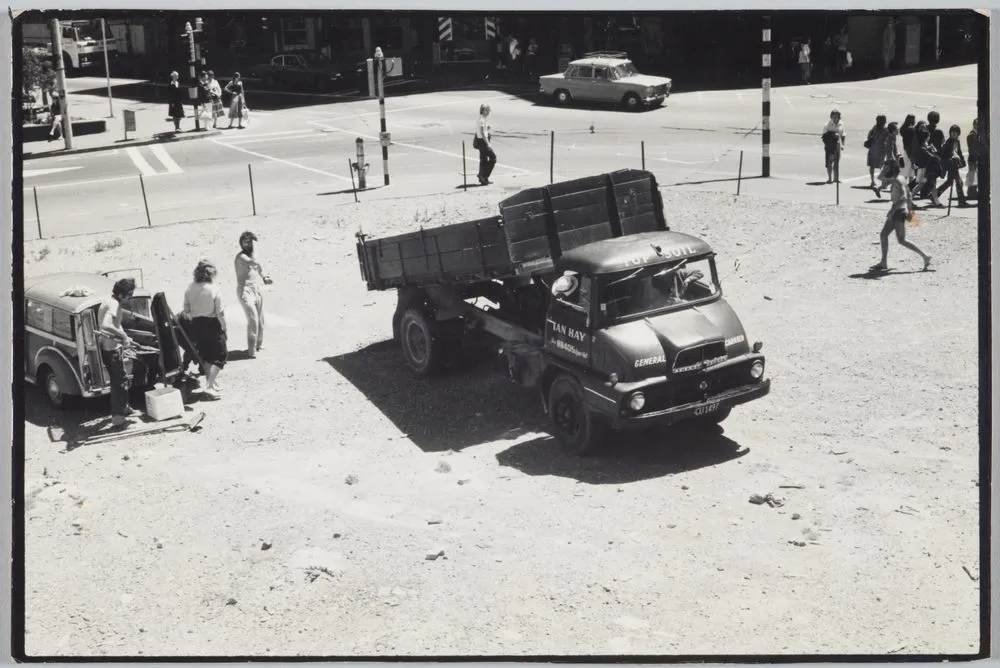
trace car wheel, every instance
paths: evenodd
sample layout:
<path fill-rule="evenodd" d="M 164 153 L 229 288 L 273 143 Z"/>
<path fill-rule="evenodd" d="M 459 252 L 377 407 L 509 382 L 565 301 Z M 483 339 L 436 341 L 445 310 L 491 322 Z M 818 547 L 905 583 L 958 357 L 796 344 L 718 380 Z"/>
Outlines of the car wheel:
<path fill-rule="evenodd" d="M 67 397 L 58 377 L 52 369 L 48 367 L 43 367 L 41 374 L 41 386 L 49 402 L 54 408 L 61 409 L 66 405 Z"/>
<path fill-rule="evenodd" d="M 637 94 L 633 93 L 627 93 L 623 99 L 623 103 L 626 109 L 630 111 L 638 111 L 642 106 L 641 100 Z"/>
<path fill-rule="evenodd" d="M 595 453 L 602 448 L 605 430 L 599 419 L 587 410 L 583 389 L 576 379 L 566 374 L 561 374 L 553 382 L 548 391 L 548 409 L 552 434 L 563 448 L 571 454 L 581 456 Z"/>
<path fill-rule="evenodd" d="M 563 89 L 559 89 L 554 92 L 554 98 L 557 103 L 561 105 L 567 105 L 572 101 L 572 97 L 568 90 Z"/>
<path fill-rule="evenodd" d="M 404 358 L 408 366 L 420 375 L 428 376 L 437 373 L 443 368 L 446 354 L 445 347 L 445 337 L 441 336 L 436 322 L 431 321 L 423 311 L 414 307 L 405 311 L 401 317 L 399 329 L 401 346 Z"/>

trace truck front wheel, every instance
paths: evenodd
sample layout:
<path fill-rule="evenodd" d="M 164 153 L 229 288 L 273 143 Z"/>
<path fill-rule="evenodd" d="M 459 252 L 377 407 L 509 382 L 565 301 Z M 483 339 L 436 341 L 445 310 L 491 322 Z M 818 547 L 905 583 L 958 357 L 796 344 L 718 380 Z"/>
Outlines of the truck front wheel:
<path fill-rule="evenodd" d="M 404 358 L 408 366 L 421 375 L 432 375 L 444 368 L 446 339 L 439 330 L 437 323 L 429 319 L 423 311 L 415 308 L 406 310 L 400 319 L 399 330 L 400 342 Z"/>
<path fill-rule="evenodd" d="M 577 380 L 566 374 L 562 374 L 553 381 L 548 391 L 548 409 L 553 435 L 564 449 L 570 453 L 580 456 L 594 453 L 602 448 L 606 429 L 599 419 L 587 410 L 583 389 Z"/>

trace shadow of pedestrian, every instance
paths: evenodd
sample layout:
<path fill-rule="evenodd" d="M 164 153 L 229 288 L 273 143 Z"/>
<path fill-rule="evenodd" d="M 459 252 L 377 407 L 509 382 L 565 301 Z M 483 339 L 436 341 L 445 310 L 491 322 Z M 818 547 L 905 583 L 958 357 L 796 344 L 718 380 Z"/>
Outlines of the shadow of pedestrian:
<path fill-rule="evenodd" d="M 496 455 L 498 463 L 533 476 L 553 476 L 569 478 L 588 484 L 622 484 L 657 478 L 727 463 L 746 455 L 750 450 L 724 435 L 720 425 L 697 425 L 693 424 L 677 424 L 671 428 L 638 432 L 613 433 L 608 437 L 604 452 L 591 457 L 579 457 L 566 453 L 551 436 L 544 436 L 519 443 Z"/>
<path fill-rule="evenodd" d="M 806 185 L 811 186 L 812 186 L 835 185 L 826 181 L 812 181 L 810 182 L 806 182 Z"/>

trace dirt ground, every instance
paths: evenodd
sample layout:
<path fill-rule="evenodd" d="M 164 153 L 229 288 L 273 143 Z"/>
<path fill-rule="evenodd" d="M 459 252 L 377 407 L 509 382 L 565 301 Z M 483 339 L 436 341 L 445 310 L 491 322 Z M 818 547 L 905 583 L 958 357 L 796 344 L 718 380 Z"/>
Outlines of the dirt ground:
<path fill-rule="evenodd" d="M 547 435 L 539 399 L 509 383 L 484 363 L 433 381 L 411 376 L 390 339 L 394 294 L 367 292 L 360 278 L 353 237 L 359 220 L 368 234 L 381 235 L 493 213 L 502 191 L 492 189 L 29 243 L 24 274 L 142 266 L 147 287 L 164 291 L 176 310 L 198 259 L 216 260 L 228 305 L 236 305 L 232 263 L 240 231 L 254 229 L 262 262 L 276 280 L 264 299 L 269 326 L 260 358 L 226 364 L 222 400 L 191 406 L 207 413 L 201 432 L 160 434 L 71 449 L 48 439 L 46 425 L 79 423 L 106 415 L 107 400 L 55 414 L 32 387 L 26 390 L 26 647 L 29 655 L 445 655 L 974 653 L 979 649 L 977 223 L 924 212 L 909 237 L 935 257 L 931 273 L 893 241 L 889 263 L 900 272 L 875 281 L 858 277 L 877 259 L 882 213 L 693 192 L 663 192 L 672 228 L 703 236 L 718 250 L 723 288 L 753 339 L 762 339 L 773 384 L 770 396 L 738 408 L 716 433 L 678 428 L 616 440 L 604 456 L 580 459 L 563 454 Z M 242 314 L 231 313 L 231 347 L 242 351 Z M 748 503 L 750 495 L 771 493 L 784 503 L 776 507 Z M 97 253 L 95 244 L 116 237 L 123 245 Z"/>

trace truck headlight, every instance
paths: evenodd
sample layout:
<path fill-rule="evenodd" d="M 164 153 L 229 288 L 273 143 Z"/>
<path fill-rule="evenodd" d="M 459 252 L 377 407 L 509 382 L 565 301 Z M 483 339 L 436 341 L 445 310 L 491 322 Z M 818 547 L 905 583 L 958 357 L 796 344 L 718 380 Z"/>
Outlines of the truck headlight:
<path fill-rule="evenodd" d="M 764 362 L 761 360 L 756 360 L 752 365 L 750 369 L 750 373 L 751 377 L 755 380 L 759 380 L 762 376 L 764 372 Z"/>
<path fill-rule="evenodd" d="M 642 410 L 645 405 L 645 395 L 641 392 L 635 392 L 630 396 L 629 401 L 629 405 L 630 409 L 637 412 Z"/>

